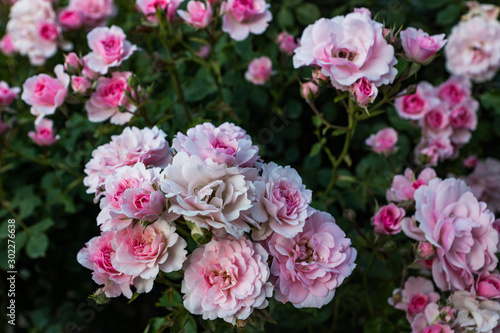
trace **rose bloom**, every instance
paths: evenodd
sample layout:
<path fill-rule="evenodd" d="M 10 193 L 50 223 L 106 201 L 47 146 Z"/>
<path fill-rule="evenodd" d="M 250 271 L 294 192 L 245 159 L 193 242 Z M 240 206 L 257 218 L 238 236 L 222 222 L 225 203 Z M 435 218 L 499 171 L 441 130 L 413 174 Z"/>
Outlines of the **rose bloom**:
<path fill-rule="evenodd" d="M 104 285 L 102 289 L 107 297 L 117 297 L 122 294 L 130 299 L 133 294 L 131 290 L 131 286 L 133 282 L 134 277 L 118 271 L 113 265 L 111 261 L 111 254 L 116 254 L 111 245 L 111 242 L 117 234 L 113 231 L 102 232 L 100 236 L 92 238 L 77 254 L 77 261 L 83 266 L 93 271 L 92 274 L 93 279 L 97 284 Z"/>
<path fill-rule="evenodd" d="M 189 129 L 185 135 L 178 132 L 172 142 L 172 147 L 178 152 L 184 151 L 191 156 L 196 155 L 205 161 L 209 161 L 230 166 L 236 166 L 244 168 L 250 167 L 254 167 L 259 159 L 259 148 L 252 144 L 250 136 L 241 128 L 230 123 L 225 123 L 217 127 L 207 122 Z"/>
<path fill-rule="evenodd" d="M 451 178 L 443 180 L 434 177 L 427 185 L 422 186 L 415 191 L 416 209 L 415 217 L 427 240 L 435 247 L 436 253 L 433 261 L 432 272 L 435 283 L 442 290 L 463 290 L 471 286 L 474 282 L 474 277 L 483 271 L 491 271 L 496 267 L 498 260 L 495 255 L 498 242 L 498 232 L 493 229 L 494 216 L 487 208 L 485 203 L 477 200 L 464 181 Z"/>
<path fill-rule="evenodd" d="M 300 42 L 300 46 L 296 49 L 293 59 L 294 67 L 311 66 L 319 66 L 324 74 L 330 78 L 333 86 L 338 89 L 348 91 L 355 82 L 364 77 L 376 86 L 392 83 L 397 73 L 395 66 L 397 61 L 394 55 L 394 47 L 388 44 L 383 35 L 383 25 L 371 19 L 369 13 L 355 12 L 344 16 L 337 16 L 331 19 L 321 18 L 304 30 Z"/>
<path fill-rule="evenodd" d="M 408 320 L 411 324 L 418 313 L 423 313 L 428 304 L 435 303 L 440 299 L 440 295 L 434 291 L 434 286 L 431 280 L 421 277 L 410 277 L 405 283 L 403 290 L 397 289 L 392 294 L 399 294 L 402 296 L 398 302 L 394 302 L 394 298 L 389 298 L 389 304 L 400 310 L 406 311 Z"/>
<path fill-rule="evenodd" d="M 495 300 L 500 299 L 500 273 L 496 270 L 491 273 L 486 271 L 482 272 L 476 280 L 474 284 L 473 290 L 478 297 L 481 298 Z"/>
<path fill-rule="evenodd" d="M 426 65 L 432 61 L 439 50 L 445 45 L 446 41 L 444 38 L 446 34 L 441 34 L 432 36 L 420 29 L 410 27 L 400 32 L 402 45 L 405 52 L 406 57 L 420 64 Z"/>
<path fill-rule="evenodd" d="M 478 161 L 473 172 L 464 179 L 471 188 L 472 193 L 480 200 L 486 202 L 490 210 L 497 213 L 500 212 L 500 161 L 493 158 L 487 158 L 486 160 Z"/>
<path fill-rule="evenodd" d="M 90 98 L 85 104 L 89 119 L 92 122 L 102 122 L 110 118 L 110 122 L 113 124 L 122 125 L 128 122 L 133 117 L 133 113 L 136 111 L 137 107 L 128 101 L 125 91 L 131 89 L 128 85 L 128 80 L 131 74 L 130 72 L 113 72 L 112 78 L 100 77 L 97 82 L 96 91 L 92 93 Z M 122 112 L 119 107 L 123 107 L 126 111 Z"/>
<path fill-rule="evenodd" d="M 167 166 L 163 172 L 161 189 L 169 200 L 170 204 L 169 212 L 181 215 L 187 220 L 202 228 L 211 230 L 216 236 L 223 237 L 229 234 L 237 238 L 243 237 L 244 232 L 251 231 L 247 222 L 252 222 L 243 214 L 253 206 L 248 194 L 251 184 L 241 172 L 239 168 L 216 164 L 208 165 L 197 155 L 190 156 L 185 152 L 178 152 L 174 157 L 171 165 Z"/>
<path fill-rule="evenodd" d="M 221 318 L 235 326 L 237 320 L 246 320 L 254 309 L 262 309 L 268 306 L 267 297 L 271 297 L 273 286 L 268 280 L 270 273 L 267 263 L 268 253 L 259 243 L 255 243 L 245 238 L 237 239 L 229 237 L 222 239 L 213 238 L 209 243 L 194 250 L 186 262 L 184 268 L 184 278 L 182 282 L 183 304 L 188 311 L 194 314 L 202 315 L 203 319 L 212 319 Z"/>
<path fill-rule="evenodd" d="M 53 121 L 45 118 L 40 120 L 38 124 L 36 124 L 35 129 L 36 132 L 32 131 L 29 132 L 28 135 L 34 142 L 36 144 L 40 146 L 49 146 L 54 144 L 60 139 L 59 135 L 54 136 Z"/>
<path fill-rule="evenodd" d="M 53 114 L 57 108 L 63 104 L 67 94 L 67 88 L 70 82 L 70 78 L 64 71 L 63 65 L 60 64 L 55 67 L 54 72 L 56 74 L 56 78 L 52 78 L 46 74 L 41 74 L 28 78 L 23 85 L 23 92 L 21 98 L 29 105 L 31 105 L 31 113 L 40 119 L 47 115 Z"/>
<path fill-rule="evenodd" d="M 294 51 L 299 45 L 295 40 L 294 37 L 286 32 L 283 32 L 278 35 L 277 39 L 277 43 L 279 44 L 280 51 L 285 54 L 289 55 L 293 55 Z"/>
<path fill-rule="evenodd" d="M 464 128 L 470 130 L 475 130 L 477 126 L 477 111 L 479 108 L 479 103 L 475 100 L 471 98 L 467 98 L 461 103 L 452 108 L 449 117 L 449 121 L 450 125 L 454 128 Z"/>
<path fill-rule="evenodd" d="M 471 332 L 493 332 L 499 323 L 500 317 L 500 303 L 489 300 L 481 300 L 476 298 L 467 291 L 457 291 L 450 296 L 449 300 L 456 312 L 455 331 L 460 333 Z"/>
<path fill-rule="evenodd" d="M 398 140 L 398 136 L 397 131 L 390 127 L 388 127 L 378 131 L 377 133 L 372 135 L 366 139 L 365 143 L 376 153 L 381 154 L 389 154 L 395 151 L 395 146 Z"/>
<path fill-rule="evenodd" d="M 372 219 L 373 224 L 375 228 L 375 232 L 382 234 L 389 234 L 393 235 L 399 233 L 401 230 L 401 222 L 404 217 L 406 213 L 404 209 L 397 207 L 395 204 L 391 203 L 388 205 L 382 206 Z"/>
<path fill-rule="evenodd" d="M 401 118 L 405 119 L 416 120 L 420 120 L 425 116 L 426 112 L 438 105 L 440 103 L 439 99 L 435 97 L 434 91 L 434 87 L 429 83 L 424 81 L 417 84 L 417 89 L 415 93 L 410 95 L 406 95 L 399 97 L 395 100 L 395 106 L 396 110 Z"/>
<path fill-rule="evenodd" d="M 443 314 L 441 309 L 441 312 L 437 303 L 430 303 L 425 307 L 424 311 L 416 315 L 415 319 L 411 323 L 412 333 L 452 333 L 457 332 L 455 327 L 452 328 L 447 324 L 440 320 Z M 452 321 L 452 319 L 445 321 L 447 322 Z"/>
<path fill-rule="evenodd" d="M 146 228 L 139 223 L 116 232 L 115 236 L 111 241 L 112 248 L 116 252 L 111 254 L 111 263 L 117 270 L 126 274 L 140 277 L 142 279 L 133 282 L 139 292 L 148 292 L 152 289 L 153 283 L 160 270 L 166 273 L 172 272 L 181 269 L 187 254 L 186 248 L 187 242 L 176 233 L 176 226 L 164 220 L 160 219 L 154 223 L 147 226 Z"/>
<path fill-rule="evenodd" d="M 404 175 L 395 175 L 391 184 L 391 188 L 387 190 L 386 195 L 387 200 L 390 201 L 399 202 L 409 200 L 414 200 L 414 193 L 420 186 L 425 185 L 432 179 L 436 177 L 436 172 L 431 168 L 426 168 L 420 172 L 418 178 L 416 178 L 414 172 L 410 168 L 406 168 Z"/>
<path fill-rule="evenodd" d="M 179 10 L 177 12 L 180 17 L 188 24 L 198 29 L 202 29 L 208 26 L 212 17 L 212 10 L 210 6 L 200 1 L 189 1 L 187 5 L 187 11 Z"/>
<path fill-rule="evenodd" d="M 262 85 L 266 83 L 269 79 L 272 73 L 272 63 L 270 59 L 265 56 L 261 56 L 263 57 L 255 58 L 249 63 L 248 68 L 244 75 L 246 80 L 256 85 Z"/>
<path fill-rule="evenodd" d="M 354 84 L 352 93 L 356 102 L 361 106 L 365 106 L 373 102 L 376 98 L 378 94 L 378 90 L 376 86 L 372 83 L 368 81 L 364 76 L 358 81 Z"/>
<path fill-rule="evenodd" d="M 21 90 L 17 87 L 10 87 L 7 82 L 3 81 L 0 81 L 0 107 L 10 105 L 14 100 Z"/>
<path fill-rule="evenodd" d="M 175 14 L 180 4 L 184 0 L 136 0 L 136 5 L 139 11 L 143 13 L 149 21 L 154 23 L 158 23 L 157 13 L 156 15 L 157 8 L 161 8 L 165 13 L 169 21 L 171 21 L 175 18 Z"/>
<path fill-rule="evenodd" d="M 81 20 L 82 24 L 87 27 L 92 28 L 105 25 L 107 20 L 112 17 L 116 15 L 117 11 L 113 0 L 70 0 L 69 5 L 66 9 L 79 13 Z"/>
<path fill-rule="evenodd" d="M 452 133 L 450 129 L 448 129 L 438 132 L 430 132 L 426 133 L 426 136 L 422 137 L 415 149 L 416 163 L 431 166 L 436 166 L 440 160 L 441 161 L 458 156 L 457 151 L 451 140 L 451 135 Z"/>
<path fill-rule="evenodd" d="M 113 135 L 110 142 L 96 148 L 92 153 L 92 159 L 85 166 L 84 172 L 88 175 L 83 180 L 84 185 L 88 187 L 87 193 L 96 193 L 95 203 L 97 202 L 103 189 L 107 176 L 114 174 L 116 169 L 126 165 L 133 165 L 140 161 L 149 167 L 159 167 L 164 168 L 170 163 L 171 159 L 169 143 L 165 138 L 166 134 L 156 126 L 152 128 L 146 128 L 140 129 L 136 127 L 126 127 L 120 135 Z"/>
<path fill-rule="evenodd" d="M 312 192 L 303 185 L 302 180 L 297 171 L 289 166 L 282 167 L 272 162 L 262 166 L 263 171 L 262 178 L 254 183 L 255 193 L 255 202 L 251 211 L 253 219 L 260 223 L 257 230 L 253 231 L 252 236 L 254 240 L 264 240 L 273 232 L 277 233 L 285 237 L 290 238 L 294 237 L 303 230 L 306 219 L 310 215 L 309 208 L 312 198 Z"/>
<path fill-rule="evenodd" d="M 275 282 L 275 298 L 282 303 L 290 302 L 297 308 L 309 307 L 320 308 L 332 300 L 336 289 L 342 284 L 343 280 L 351 274 L 356 265 L 354 263 L 357 253 L 351 245 L 351 241 L 337 225 L 334 218 L 326 212 L 314 211 L 312 215 L 308 218 L 304 226 L 304 230 L 293 238 L 286 238 L 275 232 L 268 241 L 269 252 L 274 257 L 271 267 L 271 273 Z"/>
<path fill-rule="evenodd" d="M 448 111 L 446 108 L 443 108 L 443 105 L 438 105 L 438 106 L 428 111 L 425 115 L 421 124 L 424 130 L 436 131 L 438 132 L 442 130 L 446 129 L 449 124 L 449 120 Z"/>
<path fill-rule="evenodd" d="M 319 95 L 320 91 L 319 86 L 317 86 L 314 82 L 310 81 L 301 84 L 301 87 L 300 92 L 301 96 L 306 102 L 310 102 L 317 98 Z"/>
<path fill-rule="evenodd" d="M 84 62 L 83 60 L 79 58 L 77 54 L 73 52 L 71 52 L 66 55 L 65 56 L 64 68 L 67 73 L 72 74 L 77 74 L 82 70 L 84 66 Z"/>
<path fill-rule="evenodd" d="M 80 95 L 87 95 L 88 91 L 92 88 L 92 84 L 86 77 L 80 76 L 71 76 L 71 85 L 74 92 Z"/>
<path fill-rule="evenodd" d="M 467 168 L 475 168 L 478 162 L 478 160 L 477 155 L 471 155 L 469 156 L 463 160 L 462 165 Z"/>
<path fill-rule="evenodd" d="M 469 79 L 465 76 L 452 76 L 446 81 L 437 87 L 437 94 L 439 98 L 449 106 L 451 107 L 462 102 L 471 96 L 471 83 Z"/>
<path fill-rule="evenodd" d="M 464 75 L 476 82 L 484 82 L 492 79 L 500 67 L 500 23 L 496 20 L 488 20 L 480 16 L 476 16 L 472 18 L 461 22 L 456 26 L 452 30 L 448 43 L 445 48 L 446 62 L 446 67 L 448 71 L 454 75 Z"/>
<path fill-rule="evenodd" d="M 222 2 L 221 11 L 223 18 L 222 30 L 230 35 L 232 39 L 239 41 L 246 39 L 250 33 L 258 35 L 262 34 L 268 28 L 268 22 L 272 20 L 272 14 L 268 9 L 269 5 L 263 0 L 229 0 Z"/>
<path fill-rule="evenodd" d="M 0 41 L 0 50 L 4 55 L 9 56 L 17 52 L 17 51 L 13 43 L 12 42 L 10 35 L 6 34 Z"/>
<path fill-rule="evenodd" d="M 66 8 L 62 10 L 61 10 L 58 15 L 58 21 L 62 28 L 68 30 L 75 30 L 79 29 L 82 25 L 83 23 L 82 18 L 82 14 L 78 11 Z"/>

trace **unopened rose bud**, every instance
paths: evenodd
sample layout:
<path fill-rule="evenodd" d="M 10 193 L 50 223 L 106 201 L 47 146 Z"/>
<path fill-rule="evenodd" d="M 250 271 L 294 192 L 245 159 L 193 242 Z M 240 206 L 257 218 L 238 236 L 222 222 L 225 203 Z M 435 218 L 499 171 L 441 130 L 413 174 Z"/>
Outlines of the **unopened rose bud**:
<path fill-rule="evenodd" d="M 473 168 L 477 165 L 478 159 L 476 155 L 472 155 L 468 157 L 463 161 L 463 166 L 467 168 Z"/>
<path fill-rule="evenodd" d="M 319 68 L 312 71 L 312 76 L 313 82 L 317 84 L 319 86 L 326 86 L 330 84 L 330 78 L 325 75 L 324 75 L 322 71 Z"/>
<path fill-rule="evenodd" d="M 363 77 L 354 84 L 352 93 L 355 100 L 360 106 L 365 106 L 373 102 L 377 96 L 378 90 L 376 86 L 367 79 Z"/>
<path fill-rule="evenodd" d="M 400 35 L 401 37 L 401 42 L 407 58 L 419 64 L 425 65 L 431 62 L 434 58 L 437 52 L 446 44 L 447 40 L 444 40 L 445 34 L 442 34 L 431 36 L 422 30 L 410 27 L 405 30 L 401 31 Z"/>
<path fill-rule="evenodd" d="M 301 88 L 300 92 L 303 99 L 304 98 L 307 102 L 311 102 L 319 96 L 319 87 L 313 82 L 309 81 L 301 84 Z"/>
<path fill-rule="evenodd" d="M 432 258 L 434 256 L 435 252 L 433 245 L 429 242 L 420 242 L 417 248 L 416 253 L 416 254 L 418 258 L 427 260 Z"/>
<path fill-rule="evenodd" d="M 74 92 L 80 95 L 86 95 L 87 93 L 90 89 L 92 85 L 92 84 L 86 77 L 80 76 L 72 76 L 71 79 L 71 85 Z"/>
<path fill-rule="evenodd" d="M 67 73 L 74 75 L 78 74 L 83 68 L 84 67 L 84 63 L 74 52 L 70 52 L 69 54 L 65 56 L 64 68 Z"/>

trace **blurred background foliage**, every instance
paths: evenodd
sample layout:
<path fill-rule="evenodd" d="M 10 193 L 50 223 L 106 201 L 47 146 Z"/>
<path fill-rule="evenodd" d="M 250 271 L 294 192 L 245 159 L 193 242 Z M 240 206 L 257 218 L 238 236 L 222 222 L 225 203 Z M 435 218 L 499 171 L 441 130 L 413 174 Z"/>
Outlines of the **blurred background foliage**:
<path fill-rule="evenodd" d="M 255 327 L 247 326 L 244 331 L 301 332 L 348 332 L 385 333 L 410 331 L 403 312 L 394 309 L 386 303 L 393 289 L 400 286 L 403 274 L 411 274 L 411 270 L 402 266 L 414 252 L 404 235 L 376 239 L 369 221 L 379 203 L 385 204 L 384 196 L 394 174 L 385 158 L 370 152 L 363 142 L 369 135 L 386 126 L 394 126 L 400 134 L 397 153 L 389 158 L 397 173 L 402 173 L 405 167 L 415 167 L 412 152 L 419 138 L 420 131 L 398 117 L 393 107 L 389 106 L 386 113 L 359 124 L 350 149 L 351 167 L 343 164 L 335 188 L 329 193 L 324 193 L 331 176 L 331 165 L 320 148 L 324 143 L 337 155 L 342 147 L 343 137 L 328 137 L 321 141 L 320 124 L 299 94 L 299 81 L 312 76 L 309 69 L 293 70 L 291 57 L 280 54 L 275 39 L 280 32 L 286 31 L 298 37 L 306 26 L 319 18 L 346 14 L 356 7 L 368 7 L 375 19 L 395 28 L 411 26 L 423 29 L 430 34 L 449 33 L 465 11 L 464 0 L 303 1 L 299 0 L 274 1 L 270 4 L 274 19 L 264 34 L 237 43 L 224 34 L 214 47 L 213 67 L 221 73 L 220 91 L 210 70 L 197 64 L 188 51 L 174 60 L 166 58 L 165 49 L 154 30 L 140 26 L 141 16 L 134 9 L 134 0 L 115 0 L 120 12 L 110 23 L 123 27 L 130 41 L 142 47 L 119 69 L 134 71 L 141 86 L 151 86 L 152 94 L 146 106 L 149 118 L 167 133 L 170 141 L 176 133 L 204 121 L 219 123 L 230 121 L 242 126 L 259 146 L 264 160 L 292 166 L 298 170 L 305 184 L 315 192 L 313 207 L 331 212 L 358 250 L 357 269 L 341 286 L 332 302 L 321 309 L 300 309 L 270 301 L 270 312 L 277 324 L 267 323 L 256 313 L 253 320 Z M 91 279 L 91 272 L 77 263 L 76 254 L 85 242 L 99 233 L 95 220 L 99 209 L 83 186 L 84 166 L 97 146 L 109 142 L 111 135 L 122 133 L 122 127 L 105 123 L 99 124 L 88 122 L 82 104 L 68 104 L 52 117 L 61 140 L 55 145 L 45 149 L 35 146 L 26 134 L 33 129 L 34 118 L 27 107 L 19 98 L 13 106 L 18 113 L 4 115 L 4 121 L 13 121 L 13 130 L 0 138 L 0 267 L 6 271 L 6 241 L 7 219 L 16 218 L 17 280 L 16 284 L 17 329 L 33 332 L 153 332 L 168 325 L 173 332 L 217 331 L 226 332 L 237 330 L 222 321 L 204 322 L 190 315 L 178 305 L 182 304 L 180 292 L 157 282 L 152 292 L 140 296 L 130 304 L 123 296 L 101 307 L 86 297 L 98 287 Z M 439 164 L 438 176 L 466 174 L 460 162 L 470 154 L 500 158 L 496 143 L 500 138 L 500 82 L 498 76 L 493 82 L 474 86 L 474 96 L 480 101 L 479 124 L 469 144 L 462 149 L 459 159 Z M 54 66 L 64 60 L 60 51 L 42 67 L 32 67 L 26 57 L 0 57 L 0 79 L 20 88 L 27 77 L 40 73 L 52 73 Z M 250 60 L 261 55 L 270 56 L 275 73 L 265 86 L 255 86 L 244 80 L 243 75 Z M 316 104 L 327 120 L 338 125 L 346 124 L 346 115 L 341 103 L 334 104 L 335 92 L 324 88 Z M 196 38 L 207 38 L 204 34 L 180 24 L 176 36 L 169 41 L 174 53 L 183 49 L 182 41 L 196 51 L 202 44 Z M 426 80 L 436 85 L 449 78 L 442 55 L 407 83 Z M 186 116 L 165 68 L 172 60 L 180 75 L 186 104 L 194 118 L 190 121 Z M 74 43 L 76 52 L 87 53 L 86 34 L 79 31 L 63 34 Z M 1 4 L 0 11 L 0 35 L 4 35 L 9 9 Z M 141 127 L 149 126 L 143 117 L 134 117 L 129 125 Z M 6 280 L 0 281 L 0 294 L 4 295 L 7 289 Z M 179 283 L 179 276 L 170 274 L 168 278 Z M 5 309 L 7 298 L 2 296 L 0 306 Z"/>

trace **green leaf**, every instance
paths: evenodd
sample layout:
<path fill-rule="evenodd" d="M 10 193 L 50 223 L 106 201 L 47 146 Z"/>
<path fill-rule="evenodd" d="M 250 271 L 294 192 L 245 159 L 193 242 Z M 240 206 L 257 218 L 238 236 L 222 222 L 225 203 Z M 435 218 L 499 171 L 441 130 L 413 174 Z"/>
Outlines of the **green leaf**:
<path fill-rule="evenodd" d="M 52 219 L 50 218 L 46 218 L 32 226 L 30 226 L 30 231 L 34 234 L 40 234 L 44 232 L 54 225 L 54 223 Z"/>
<path fill-rule="evenodd" d="M 301 0 L 284 0 L 284 5 L 288 7 L 293 7 L 301 3 L 303 1 Z"/>
<path fill-rule="evenodd" d="M 40 257 L 44 257 L 47 249 L 48 248 L 49 240 L 47 236 L 48 235 L 41 233 L 43 234 L 35 234 L 31 237 L 28 240 L 28 242 L 26 246 L 26 252 L 28 256 L 32 259 L 35 259 Z"/>
<path fill-rule="evenodd" d="M 286 28 L 293 27 L 295 23 L 294 19 L 293 14 L 290 10 L 286 8 L 282 8 L 279 12 L 277 17 L 278 23 L 282 28 Z"/>
<path fill-rule="evenodd" d="M 310 3 L 303 3 L 297 7 L 296 12 L 297 18 L 299 22 L 303 25 L 308 25 L 320 18 L 321 14 L 319 9 L 317 5 Z"/>
<path fill-rule="evenodd" d="M 461 11 L 460 6 L 456 4 L 451 4 L 446 7 L 440 11 L 438 13 L 436 17 L 436 22 L 442 26 L 446 26 L 451 24 L 457 21 L 460 15 Z"/>
<path fill-rule="evenodd" d="M 158 317 L 154 317 L 150 319 L 149 322 L 144 331 L 144 333 L 155 333 L 160 332 L 160 330 L 165 323 L 165 318 Z"/>
<path fill-rule="evenodd" d="M 164 307 L 168 309 L 172 309 L 181 305 L 182 303 L 182 297 L 180 293 L 175 289 L 173 288 L 168 288 L 163 294 L 155 305 L 157 307 Z"/>
<path fill-rule="evenodd" d="M 320 142 L 316 142 L 312 147 L 309 156 L 313 157 L 317 155 L 321 152 L 322 148 L 326 142 L 326 138 L 322 138 Z"/>

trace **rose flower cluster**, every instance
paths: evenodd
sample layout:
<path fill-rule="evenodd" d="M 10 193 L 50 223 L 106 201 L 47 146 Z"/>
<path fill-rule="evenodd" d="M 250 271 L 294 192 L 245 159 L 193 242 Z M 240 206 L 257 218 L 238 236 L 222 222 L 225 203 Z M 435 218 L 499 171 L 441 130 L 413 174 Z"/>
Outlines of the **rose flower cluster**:
<path fill-rule="evenodd" d="M 253 310 L 267 307 L 270 296 L 284 303 L 289 302 L 296 307 L 321 307 L 331 301 L 337 288 L 355 267 L 356 251 L 330 214 L 310 208 L 312 192 L 306 188 L 296 170 L 273 163 L 263 163 L 257 148 L 243 129 L 228 122 L 216 127 L 210 123 L 203 123 L 176 135 L 170 148 L 164 132 L 157 128 L 125 128 L 121 135 L 113 136 L 111 142 L 97 148 L 85 168 L 86 177 L 84 183 L 100 202 L 101 211 L 96 220 L 102 233 L 88 242 L 78 255 L 78 262 L 93 271 L 93 280 L 101 286 L 99 293 L 110 297 L 125 296 L 132 297 L 131 285 L 139 293 L 149 292 L 159 272 L 184 271 L 182 290 L 185 308 L 192 313 L 202 315 L 204 319 L 221 318 L 230 323 L 247 319 Z M 193 238 L 199 245 L 191 254 L 187 254 L 187 242 L 179 233 Z"/>

